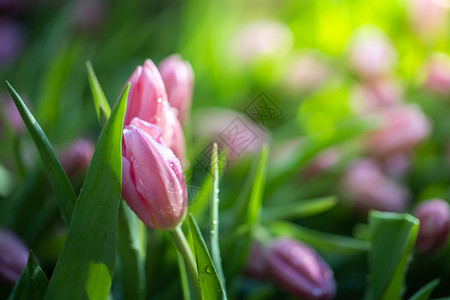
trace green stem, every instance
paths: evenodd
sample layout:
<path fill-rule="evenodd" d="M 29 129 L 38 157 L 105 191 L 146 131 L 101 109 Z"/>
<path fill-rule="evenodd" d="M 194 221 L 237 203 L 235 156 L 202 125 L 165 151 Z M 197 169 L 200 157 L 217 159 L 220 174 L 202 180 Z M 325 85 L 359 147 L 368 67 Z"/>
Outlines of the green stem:
<path fill-rule="evenodd" d="M 176 229 L 169 232 L 176 245 L 179 252 L 180 252 L 184 259 L 187 270 L 193 284 L 196 293 L 199 299 L 201 299 L 201 293 L 197 268 L 194 256 L 191 249 L 181 228 L 182 227 L 177 227 Z"/>

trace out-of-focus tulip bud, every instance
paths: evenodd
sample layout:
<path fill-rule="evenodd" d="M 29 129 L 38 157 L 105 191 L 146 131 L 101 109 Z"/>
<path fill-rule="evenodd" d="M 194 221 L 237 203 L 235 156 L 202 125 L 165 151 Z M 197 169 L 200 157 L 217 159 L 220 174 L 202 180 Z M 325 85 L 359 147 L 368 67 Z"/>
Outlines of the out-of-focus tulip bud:
<path fill-rule="evenodd" d="M 447 241 L 450 225 L 450 206 L 446 201 L 439 199 L 431 199 L 419 205 L 413 214 L 419 219 L 420 223 L 419 231 L 416 244 L 418 250 L 423 253 L 435 250 L 444 245 Z"/>
<path fill-rule="evenodd" d="M 364 26 L 357 31 L 351 42 L 349 50 L 349 63 L 353 70 L 360 76 L 367 78 L 373 78 L 382 76 L 389 73 L 395 65 L 397 60 L 396 52 L 390 40 L 379 28 L 372 26 Z"/>
<path fill-rule="evenodd" d="M 105 16 L 105 12 L 106 8 L 103 0 L 80 0 L 82 1 L 77 1 L 74 9 L 73 18 L 72 22 L 75 29 L 90 31 L 94 30 L 100 26 Z"/>
<path fill-rule="evenodd" d="M 272 243 L 269 247 L 267 254 L 267 267 L 268 273 L 274 281 L 292 295 L 306 299 L 333 299 L 336 287 L 333 272 L 324 260 L 318 255 L 316 251 L 306 245 L 294 240 L 286 238 L 280 238 Z"/>
<path fill-rule="evenodd" d="M 331 76 L 332 72 L 331 68 L 326 63 L 320 54 L 313 52 L 308 53 L 298 54 L 293 57 L 289 63 L 289 67 L 283 80 L 288 90 L 295 92 L 310 92 L 315 90 L 327 80 Z"/>
<path fill-rule="evenodd" d="M 22 49 L 25 43 L 25 32 L 20 24 L 6 19 L 7 20 L 0 20 L 0 68 L 12 61 L 18 56 Z"/>
<path fill-rule="evenodd" d="M 383 169 L 389 174 L 395 176 L 400 176 L 404 174 L 408 171 L 411 164 L 411 159 L 409 154 L 407 153 L 399 152 L 387 156 L 382 158 L 381 162 L 383 166 Z"/>
<path fill-rule="evenodd" d="M 196 136 L 207 139 L 209 141 L 213 141 L 217 142 L 219 146 L 228 149 L 229 158 L 233 160 L 246 155 L 260 152 L 264 144 L 268 142 L 269 137 L 261 128 L 247 117 L 233 110 L 214 108 L 209 108 L 197 111 L 194 117 L 194 131 Z"/>
<path fill-rule="evenodd" d="M 343 181 L 343 189 L 349 199 L 355 207 L 362 212 L 365 213 L 372 209 L 384 211 L 400 212 L 404 210 L 409 200 L 409 194 L 408 190 L 392 181 L 383 174 L 381 169 L 374 161 L 368 160 L 362 160 L 353 164 L 346 172 Z"/>
<path fill-rule="evenodd" d="M 399 83 L 391 78 L 378 78 L 371 81 L 363 83 L 357 86 L 353 94 L 353 105 L 357 113 L 364 114 L 371 113 L 380 109 L 382 109 L 400 102 L 403 97 L 403 91 Z"/>
<path fill-rule="evenodd" d="M 191 103 L 194 78 L 193 70 L 189 62 L 182 60 L 179 55 L 171 55 L 165 59 L 160 63 L 159 68 L 167 93 L 170 106 L 178 110 L 178 118 L 184 122 L 189 114 Z"/>
<path fill-rule="evenodd" d="M 18 111 L 12 98 L 8 95 L 4 94 L 5 95 L 0 95 L 0 106 L 1 104 L 0 118 L 4 120 L 0 120 L 0 129 L 4 121 L 7 125 L 16 135 L 22 133 L 25 129 L 25 125 Z"/>
<path fill-rule="evenodd" d="M 14 284 L 20 276 L 27 263 L 28 255 L 28 249 L 20 239 L 13 232 L 8 229 L 4 228 L 0 228 L 0 277 Z"/>
<path fill-rule="evenodd" d="M 443 53 L 436 53 L 429 59 L 425 67 L 425 78 L 424 87 L 429 91 L 437 94 L 444 95 L 450 95 L 450 56 Z"/>
<path fill-rule="evenodd" d="M 392 154 L 398 152 L 408 152 L 423 141 L 430 134 L 431 126 L 423 112 L 417 106 L 411 105 L 397 105 L 384 110 L 380 114 L 380 127 L 368 135 L 365 141 L 367 151 L 373 155 L 380 157 Z"/>
<path fill-rule="evenodd" d="M 61 152 L 60 159 L 61 163 L 67 175 L 71 177 L 77 174 L 85 173 L 89 167 L 94 151 L 95 147 L 92 143 L 84 139 L 78 139 L 70 144 L 65 150 Z"/>
<path fill-rule="evenodd" d="M 293 45 L 293 35 L 289 28 L 281 22 L 266 20 L 259 20 L 244 25 L 240 28 L 238 30 L 232 38 L 230 45 L 233 56 L 236 59 L 241 63 L 248 63 L 263 57 L 280 56 L 286 55 L 291 49 Z"/>
<path fill-rule="evenodd" d="M 125 115 L 124 124 L 127 125 L 135 118 L 139 118 L 144 121 L 154 124 L 163 130 L 162 138 L 166 146 L 172 149 L 182 162 L 186 158 L 178 156 L 185 154 L 184 135 L 179 122 L 167 101 L 167 96 L 163 81 L 157 68 L 151 60 L 147 59 L 143 66 L 138 66 L 128 81 L 130 88 L 128 96 L 127 107 Z"/>
<path fill-rule="evenodd" d="M 330 148 L 324 150 L 320 152 L 314 160 L 306 167 L 304 175 L 308 178 L 311 178 L 324 172 L 325 172 L 337 164 L 340 158 L 339 152 L 334 148 Z"/>
<path fill-rule="evenodd" d="M 123 129 L 123 154 L 122 159 L 123 167 L 122 182 L 122 195 L 130 207 L 149 228 L 156 229 L 170 230 L 176 228 L 185 218 L 187 207 L 187 191 L 180 162 L 170 149 L 162 143 L 162 130 L 155 125 L 136 118 Z"/>
<path fill-rule="evenodd" d="M 412 27 L 416 34 L 426 42 L 432 42 L 440 34 L 444 32 L 448 24 L 448 2 L 444 0 L 443 1 L 435 0 L 407 0 L 407 12 Z"/>
<path fill-rule="evenodd" d="M 266 259 L 267 261 L 264 246 L 257 242 L 253 242 L 250 246 L 249 254 L 248 254 L 244 270 L 244 274 L 250 277 L 258 279 L 265 279 L 267 276 L 267 264 Z"/>

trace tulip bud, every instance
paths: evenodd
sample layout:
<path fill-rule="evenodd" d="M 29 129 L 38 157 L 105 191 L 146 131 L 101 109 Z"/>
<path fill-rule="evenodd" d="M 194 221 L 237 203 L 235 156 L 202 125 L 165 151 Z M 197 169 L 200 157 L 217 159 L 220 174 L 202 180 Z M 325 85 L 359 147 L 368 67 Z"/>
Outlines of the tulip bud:
<path fill-rule="evenodd" d="M 184 135 L 181 129 L 181 125 L 168 104 L 166 91 L 160 74 L 157 68 L 151 60 L 147 59 L 143 66 L 138 66 L 128 81 L 130 88 L 128 96 L 126 113 L 125 114 L 124 125 L 129 125 L 134 118 L 138 118 L 146 122 L 154 124 L 162 129 L 163 133 L 162 138 L 167 146 L 173 150 L 180 160 L 184 161 L 185 146 L 184 143 Z M 183 155 L 182 157 L 177 155 Z"/>
<path fill-rule="evenodd" d="M 333 299 L 336 287 L 333 272 L 324 260 L 318 255 L 316 251 L 306 245 L 294 240 L 286 238 L 281 238 L 271 244 L 267 253 L 267 269 L 269 274 L 274 281 L 292 295 L 306 299 Z"/>
<path fill-rule="evenodd" d="M 431 199 L 419 205 L 413 214 L 419 219 L 420 223 L 419 231 L 416 244 L 417 249 L 422 253 L 431 251 L 437 249 L 445 244 L 447 240 L 450 227 L 450 206 L 446 201 L 439 199 Z"/>
<path fill-rule="evenodd" d="M 20 24 L 6 19 L 4 20 L 0 20 L 0 69 L 15 59 L 21 51 L 25 43 L 25 35 L 24 30 Z"/>
<path fill-rule="evenodd" d="M 123 150 L 122 157 L 123 171 L 122 178 L 123 182 L 122 195 L 130 207 L 149 228 L 156 229 L 170 230 L 176 228 L 185 218 L 187 207 L 187 192 L 182 170 L 179 161 L 171 150 L 163 144 L 162 137 L 163 131 L 155 125 L 136 118 L 123 129 Z"/>
<path fill-rule="evenodd" d="M 13 232 L 8 229 L 4 228 L 0 228 L 0 277 L 14 284 L 20 276 L 27 263 L 28 255 L 28 249 L 20 239 Z"/>
<path fill-rule="evenodd" d="M 431 42 L 438 36 L 445 31 L 448 23 L 448 7 L 445 6 L 445 1 L 433 0 L 409 0 L 407 3 L 407 12 L 412 27 L 416 34 L 426 42 Z"/>
<path fill-rule="evenodd" d="M 97 29 L 101 24 L 105 16 L 106 6 L 103 0 L 82 0 L 76 2 L 74 9 L 72 22 L 75 29 L 90 31 Z"/>
<path fill-rule="evenodd" d="M 89 167 L 94 151 L 94 145 L 90 142 L 86 140 L 82 139 L 78 139 L 70 144 L 62 153 L 60 156 L 60 160 L 63 167 L 67 175 L 71 177 L 77 174 L 85 173 Z"/>
<path fill-rule="evenodd" d="M 168 99 L 170 106 L 178 110 L 178 118 L 181 120 L 185 120 L 189 114 L 191 104 L 194 76 L 193 70 L 189 62 L 183 61 L 179 55 L 171 55 L 162 61 L 159 66 L 159 69 L 166 88 Z"/>
<path fill-rule="evenodd" d="M 349 53 L 349 63 L 353 70 L 359 75 L 365 78 L 375 78 L 389 73 L 396 63 L 397 58 L 396 53 L 389 38 L 377 27 L 373 27 L 365 26 L 357 31 L 351 43 Z"/>
<path fill-rule="evenodd" d="M 437 53 L 432 56 L 427 63 L 425 73 L 425 79 L 424 86 L 427 90 L 436 94 L 445 95 L 450 95 L 450 56 L 442 53 Z"/>
<path fill-rule="evenodd" d="M 257 242 L 253 242 L 250 246 L 249 254 L 248 254 L 244 270 L 245 275 L 253 278 L 260 279 L 264 279 L 267 275 L 267 264 L 266 259 L 267 261 L 264 246 Z"/>
<path fill-rule="evenodd" d="M 404 210 L 409 199 L 409 193 L 404 187 L 399 185 L 392 181 L 383 174 L 380 168 L 374 161 L 368 160 L 361 160 L 352 165 L 346 172 L 343 181 L 343 188 L 348 197 L 356 208 L 364 213 L 372 209 L 383 211 L 388 211 L 399 212 Z"/>
<path fill-rule="evenodd" d="M 383 111 L 380 115 L 381 120 L 380 127 L 368 135 L 365 142 L 367 151 L 373 155 L 381 157 L 397 152 L 408 152 L 423 141 L 429 134 L 431 129 L 430 124 L 422 111 L 417 106 L 409 105 L 397 105 Z"/>

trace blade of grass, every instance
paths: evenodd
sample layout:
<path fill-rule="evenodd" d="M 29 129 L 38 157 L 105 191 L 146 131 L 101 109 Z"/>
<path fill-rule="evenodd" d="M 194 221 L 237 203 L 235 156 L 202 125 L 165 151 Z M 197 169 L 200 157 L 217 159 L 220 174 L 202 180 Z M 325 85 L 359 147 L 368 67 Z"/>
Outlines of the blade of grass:
<path fill-rule="evenodd" d="M 94 70 L 90 61 L 87 61 L 86 64 L 88 75 L 90 85 L 98 121 L 101 122 L 103 117 L 106 121 L 111 113 L 111 109 L 102 89 L 100 84 L 95 74 Z"/>
<path fill-rule="evenodd" d="M 61 211 L 62 217 L 68 226 L 69 225 L 76 202 L 76 196 L 71 184 L 60 163 L 50 143 L 45 134 L 23 101 L 18 94 L 8 82 L 6 82 L 7 87 L 12 97 L 25 124 L 28 129 L 39 152 L 40 156 L 50 180 L 51 185 L 57 197 Z"/>
<path fill-rule="evenodd" d="M 417 291 L 409 300 L 427 300 L 433 291 L 437 286 L 440 282 L 440 279 L 435 279 L 430 282 Z"/>
<path fill-rule="evenodd" d="M 127 85 L 119 99 L 99 138 L 88 172 L 75 208 L 71 224 L 68 231 L 66 240 L 47 290 L 45 299 L 106 299 L 110 289 L 114 270 L 117 241 L 118 214 L 121 197 L 122 162 L 121 157 L 121 150 L 123 119 L 126 106 L 126 102 L 129 85 Z"/>
<path fill-rule="evenodd" d="M 225 283 L 223 271 L 222 266 L 222 261 L 220 252 L 219 239 L 219 176 L 218 153 L 218 148 L 216 143 L 214 143 L 211 161 L 211 172 L 213 176 L 211 193 L 210 198 L 210 238 L 211 254 L 217 271 L 222 283 Z"/>
<path fill-rule="evenodd" d="M 202 236 L 199 228 L 197 224 L 193 215 L 189 213 L 189 218 L 194 245 L 196 259 L 199 279 L 201 289 L 202 299 L 220 299 L 225 300 L 227 299 L 225 287 L 221 281 L 219 277 L 216 269 L 209 253 L 205 242 Z"/>

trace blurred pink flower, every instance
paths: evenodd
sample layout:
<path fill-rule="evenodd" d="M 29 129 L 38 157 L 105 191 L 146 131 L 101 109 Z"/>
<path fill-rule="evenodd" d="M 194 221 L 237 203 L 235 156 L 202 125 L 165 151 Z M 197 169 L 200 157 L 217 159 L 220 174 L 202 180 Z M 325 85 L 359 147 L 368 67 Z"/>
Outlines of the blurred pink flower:
<path fill-rule="evenodd" d="M 368 134 L 365 143 L 367 151 L 373 155 L 381 157 L 397 152 L 406 152 L 410 151 L 428 137 L 431 130 L 431 126 L 423 112 L 417 106 L 404 104 L 391 107 L 380 112 L 380 127 Z"/>
<path fill-rule="evenodd" d="M 304 174 L 307 178 L 311 178 L 315 176 L 323 173 L 330 169 L 338 163 L 341 157 L 341 156 L 338 150 L 334 148 L 329 148 L 321 151 L 306 168 Z"/>
<path fill-rule="evenodd" d="M 244 270 L 245 275 L 253 278 L 260 279 L 265 279 L 267 276 L 267 261 L 265 250 L 263 245 L 258 242 L 252 242 L 250 246 L 249 252 L 247 258 Z"/>
<path fill-rule="evenodd" d="M 433 0 L 407 0 L 407 9 L 408 17 L 412 27 L 416 34 L 426 42 L 432 42 L 436 37 L 445 32 L 445 30 L 448 24 L 448 7 L 444 6 L 445 1 Z"/>
<path fill-rule="evenodd" d="M 358 29 L 351 40 L 348 53 L 350 66 L 358 75 L 364 78 L 371 79 L 377 77 L 383 76 L 390 73 L 396 64 L 397 60 L 397 54 L 390 40 L 381 29 L 374 26 L 367 25 Z"/>
<path fill-rule="evenodd" d="M 192 98 L 192 94 L 194 79 L 194 75 L 192 67 L 189 62 L 182 60 L 179 55 L 171 55 L 163 60 L 159 65 L 159 69 L 166 88 L 169 103 L 174 108 L 178 110 L 178 118 L 183 121 L 186 120 L 190 110 Z"/>
<path fill-rule="evenodd" d="M 448 234 L 450 229 L 450 207 L 448 203 L 441 199 L 430 199 L 420 204 L 415 210 L 414 214 L 420 221 L 419 232 L 417 238 L 416 246 L 419 251 L 423 253 L 438 249 L 446 243 L 448 238 Z"/>
<path fill-rule="evenodd" d="M 409 200 L 409 191 L 404 187 L 395 183 L 385 176 L 380 168 L 374 161 L 368 160 L 360 160 L 352 165 L 346 172 L 344 176 L 342 186 L 345 193 L 353 205 L 362 212 L 367 212 L 371 209 L 385 211 L 400 212 L 404 210 Z"/>
<path fill-rule="evenodd" d="M 88 169 L 95 149 L 95 147 L 90 141 L 83 139 L 77 139 L 68 146 L 61 154 L 59 158 L 64 169 L 67 175 L 71 177 L 77 174 L 85 173 Z"/>
<path fill-rule="evenodd" d="M 437 94 L 446 95 L 450 95 L 450 58 L 447 54 L 441 53 L 435 53 L 427 62 L 425 68 L 425 78 L 424 87 L 429 91 Z"/>
<path fill-rule="evenodd" d="M 0 228 L 0 277 L 14 284 L 20 276 L 27 263 L 28 255 L 28 249 L 19 237 L 15 233 L 10 230 L 6 228 Z"/>
<path fill-rule="evenodd" d="M 17 58 L 23 48 L 25 44 L 25 32 L 21 24 L 17 22 L 6 19 L 0 19 L 0 69 Z"/>
<path fill-rule="evenodd" d="M 304 299 L 331 299 L 335 296 L 336 284 L 334 278 L 333 272 L 326 262 L 319 256 L 315 250 L 310 247 L 295 240 L 285 238 L 281 238 L 274 241 L 270 246 L 266 254 L 268 274 L 275 282 L 292 295 Z"/>
<path fill-rule="evenodd" d="M 155 125 L 136 118 L 123 129 L 123 146 L 122 157 L 123 171 L 122 178 L 123 182 L 122 195 L 130 207 L 149 228 L 156 229 L 170 230 L 175 228 L 184 220 L 187 209 L 187 191 L 180 162 L 170 149 L 162 144 L 162 130 Z"/>

